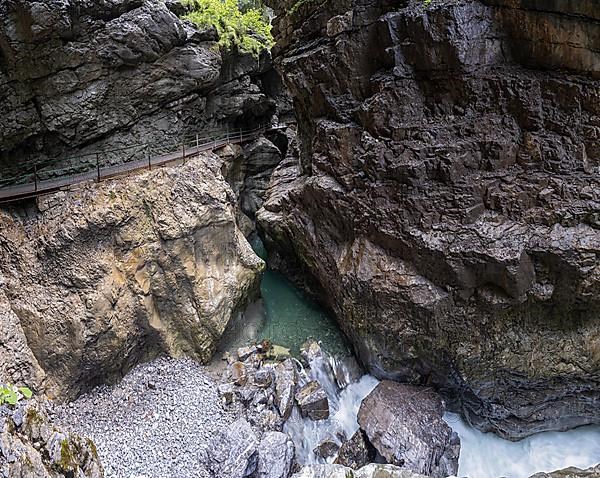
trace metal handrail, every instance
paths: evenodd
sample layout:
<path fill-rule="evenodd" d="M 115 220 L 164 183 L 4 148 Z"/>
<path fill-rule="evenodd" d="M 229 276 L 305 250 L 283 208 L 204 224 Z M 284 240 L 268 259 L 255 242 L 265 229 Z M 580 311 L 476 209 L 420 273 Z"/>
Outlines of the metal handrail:
<path fill-rule="evenodd" d="M 150 170 L 153 165 L 161 165 L 186 158 L 199 152 L 208 151 L 233 143 L 248 141 L 269 128 L 261 125 L 250 129 L 226 130 L 222 129 L 204 130 L 194 134 L 185 135 L 175 142 L 167 143 L 159 141 L 140 143 L 125 147 L 94 151 L 77 156 L 62 158 L 61 162 L 77 162 L 78 164 L 52 169 L 47 166 L 38 167 L 35 163 L 32 169 L 20 174 L 0 181 L 15 180 L 20 182 L 0 186 L 0 202 L 4 202 L 33 196 L 92 179 L 100 181 L 104 178 L 148 167 Z M 119 162 L 106 162 L 111 155 L 119 156 Z M 285 128 L 286 124 L 271 127 L 272 129 Z M 120 168 L 130 163 L 131 168 Z M 11 190 L 15 193 L 10 195 Z"/>

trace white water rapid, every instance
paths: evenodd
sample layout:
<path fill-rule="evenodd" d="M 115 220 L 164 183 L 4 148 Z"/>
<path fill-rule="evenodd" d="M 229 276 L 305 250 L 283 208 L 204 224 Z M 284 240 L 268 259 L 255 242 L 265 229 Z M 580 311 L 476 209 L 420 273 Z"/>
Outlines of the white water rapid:
<path fill-rule="evenodd" d="M 585 469 L 600 463 L 600 427 L 595 425 L 564 432 L 548 432 L 538 434 L 517 442 L 505 440 L 491 433 L 483 433 L 468 426 L 458 414 L 446 413 L 443 419 L 460 435 L 461 443 L 458 476 L 473 478 L 527 478 L 538 472 L 548 472 L 572 466 Z M 339 361 L 325 352 L 321 356 L 312 358 L 309 369 L 303 370 L 300 380 L 301 385 L 313 379 L 318 381 L 327 393 L 330 407 L 330 417 L 326 420 L 316 421 L 302 417 L 296 406 L 284 429 L 293 438 L 299 463 L 306 464 L 333 462 L 334 457 L 324 459 L 317 456 L 313 451 L 322 441 L 328 439 L 341 445 L 343 437 L 350 438 L 358 429 L 357 415 L 362 400 L 377 386 L 378 380 L 370 375 L 352 375 L 352 361 Z"/>

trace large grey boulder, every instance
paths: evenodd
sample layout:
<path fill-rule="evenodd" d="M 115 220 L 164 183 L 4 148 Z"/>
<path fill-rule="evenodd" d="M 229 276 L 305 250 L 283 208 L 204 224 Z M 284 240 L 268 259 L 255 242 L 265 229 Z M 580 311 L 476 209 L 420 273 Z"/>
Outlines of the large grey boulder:
<path fill-rule="evenodd" d="M 3 345 L 0 349 L 0 380 L 23 383 L 60 399 L 74 397 L 92 384 L 117 379 L 139 361 L 162 352 L 175 356 L 189 356 L 204 363 L 210 360 L 220 338 L 230 321 L 257 293 L 264 264 L 255 254 L 237 226 L 231 190 L 220 174 L 218 157 L 204 156 L 179 166 L 143 173 L 116 181 L 84 185 L 77 190 L 43 197 L 26 215 L 0 210 L 0 275 L 2 282 L 0 300 Z"/>
<path fill-rule="evenodd" d="M 294 443 L 287 434 L 274 431 L 265 433 L 258 447 L 259 458 L 256 473 L 256 478 L 288 478 L 293 464 L 295 453 Z"/>
<path fill-rule="evenodd" d="M 359 429 L 350 439 L 344 442 L 339 449 L 334 463 L 342 465 L 353 469 L 357 469 L 362 467 L 375 460 L 376 451 L 369 442 L 363 431 Z"/>
<path fill-rule="evenodd" d="M 425 474 L 434 478 L 444 478 L 457 473 L 460 448 L 460 439 L 443 420 L 444 405 L 440 397 L 432 390 L 428 388 L 405 385 L 389 381 L 382 381 L 363 401 L 359 410 L 358 419 L 360 426 L 373 446 L 389 463 L 417 473 Z"/>
<path fill-rule="evenodd" d="M 223 433 L 216 437 L 209 451 L 209 457 L 210 461 L 209 465 L 215 476 L 226 478 L 244 478 L 250 476 L 256 471 L 259 459 L 258 448 L 259 442 L 249 423 L 244 419 L 238 419 L 229 426 Z"/>

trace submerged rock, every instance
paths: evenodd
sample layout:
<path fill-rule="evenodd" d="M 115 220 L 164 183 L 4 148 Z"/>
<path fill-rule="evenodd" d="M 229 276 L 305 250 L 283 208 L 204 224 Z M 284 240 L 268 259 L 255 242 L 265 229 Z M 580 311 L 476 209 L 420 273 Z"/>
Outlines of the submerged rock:
<path fill-rule="evenodd" d="M 249 423 L 243 419 L 238 419 L 220 435 L 216 437 L 209 451 L 210 468 L 216 476 L 226 478 L 246 478 L 256 471 L 259 459 L 258 450 L 259 442 Z"/>
<path fill-rule="evenodd" d="M 327 395 L 325 391 L 317 381 L 311 381 L 299 389 L 295 396 L 297 402 L 303 416 L 308 417 L 313 420 L 321 420 L 329 418 L 329 404 Z"/>
<path fill-rule="evenodd" d="M 290 417 L 294 403 L 294 392 L 298 379 L 296 365 L 292 359 L 286 359 L 285 361 L 277 365 L 275 369 L 275 403 L 282 418 L 286 420 Z"/>
<path fill-rule="evenodd" d="M 13 409 L 4 406 L 0 407 L 0 475 L 9 478 L 62 478 L 66 477 L 89 478 L 104 478 L 104 473 L 94 443 L 73 433 L 66 433 L 56 428 L 49 420 L 45 404 L 31 399 L 26 403 L 21 403 Z"/>
<path fill-rule="evenodd" d="M 419 473 L 426 474 L 434 478 L 444 478 L 457 473 L 460 448 L 460 439 L 443 420 L 444 405 L 440 397 L 432 390 L 428 388 L 405 385 L 389 381 L 382 381 L 363 401 L 359 410 L 358 421 L 370 442 L 388 463 Z"/>
<path fill-rule="evenodd" d="M 293 442 L 287 434 L 273 431 L 265 433 L 258 448 L 259 454 L 258 466 L 256 472 L 256 478 L 288 478 L 290 474 L 295 454 L 295 450 Z"/>

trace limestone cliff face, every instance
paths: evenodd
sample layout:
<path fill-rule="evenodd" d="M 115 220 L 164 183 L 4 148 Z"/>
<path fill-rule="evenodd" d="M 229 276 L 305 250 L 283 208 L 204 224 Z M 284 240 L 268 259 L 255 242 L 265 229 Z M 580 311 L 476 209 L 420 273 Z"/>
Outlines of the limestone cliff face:
<path fill-rule="evenodd" d="M 426 8 L 418 1 L 356 0 L 297 2 L 278 2 L 276 63 L 294 98 L 298 123 L 298 151 L 291 151 L 274 175 L 271 192 L 257 217 L 268 245 L 281 256 L 294 260 L 321 284 L 322 296 L 366 363 L 379 376 L 436 386 L 475 426 L 515 439 L 539 431 L 599 422 L 600 378 L 600 93 L 600 25 L 596 2 L 513 0 L 435 0 Z"/>
<path fill-rule="evenodd" d="M 159 0 L 5 0 L 0 3 L 0 182 L 31 168 L 34 162 L 49 169 L 65 166 L 80 166 L 81 158 L 76 161 L 66 159 L 86 153 L 148 143 L 159 153 L 161 145 L 176 144 L 185 135 L 210 128 L 252 126 L 269 119 L 274 109 L 274 101 L 265 96 L 262 78 L 269 89 L 275 88 L 278 78 L 270 72 L 270 58 L 266 52 L 259 60 L 249 55 L 219 51 L 215 29 L 200 30 L 177 17 L 169 8 L 181 13 L 181 4 Z M 101 161 L 123 160 L 118 156 L 101 156 Z"/>
<path fill-rule="evenodd" d="M 257 290 L 263 263 L 253 252 L 236 223 L 235 197 L 220 173 L 221 161 L 214 155 L 191 160 L 184 166 L 161 169 L 109 182 L 82 186 L 79 190 L 59 193 L 39 200 L 35 208 L 0 212 L 0 299 L 3 328 L 0 337 L 0 380 L 23 383 L 62 398 L 72 397 L 91 384 L 119 377 L 138 361 L 161 352 L 189 356 L 204 362 L 210 358 L 222 333 L 233 316 Z"/>

